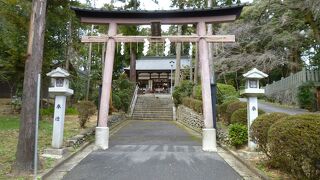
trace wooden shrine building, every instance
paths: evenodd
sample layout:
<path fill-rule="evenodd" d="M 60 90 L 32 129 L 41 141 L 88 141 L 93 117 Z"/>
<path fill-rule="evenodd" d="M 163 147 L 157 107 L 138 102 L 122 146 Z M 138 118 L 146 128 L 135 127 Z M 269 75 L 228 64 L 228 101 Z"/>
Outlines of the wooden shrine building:
<path fill-rule="evenodd" d="M 172 86 L 174 86 L 174 79 L 175 75 L 174 75 L 176 67 L 176 58 L 172 56 L 168 57 L 164 56 L 159 57 L 159 56 L 154 57 L 152 56 L 148 56 L 146 57 L 142 57 L 136 60 L 136 81 L 139 87 L 139 92 L 146 93 L 169 93 L 171 86 L 171 78 L 173 79 Z M 189 79 L 190 66 L 192 68 L 190 57 L 181 57 L 181 63 L 180 69 L 187 72 L 180 74 L 184 74 L 184 79 Z M 130 72 L 130 66 L 125 68 L 124 69 L 126 74 L 129 76 Z M 171 75 L 171 71 L 173 72 Z"/>

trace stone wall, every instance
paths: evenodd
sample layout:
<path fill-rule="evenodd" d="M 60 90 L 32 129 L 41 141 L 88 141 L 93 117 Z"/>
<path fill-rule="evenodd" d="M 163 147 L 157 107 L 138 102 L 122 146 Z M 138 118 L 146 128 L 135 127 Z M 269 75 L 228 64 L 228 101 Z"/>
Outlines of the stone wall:
<path fill-rule="evenodd" d="M 177 121 L 191 129 L 199 133 L 202 133 L 202 128 L 204 127 L 204 123 L 202 114 L 200 114 L 189 108 L 185 106 L 181 105 L 177 108 L 176 114 L 177 116 Z M 229 142 L 228 134 L 228 130 L 226 129 L 221 128 L 217 128 L 217 139 L 219 142 L 227 145 Z"/>
<path fill-rule="evenodd" d="M 69 139 L 66 140 L 66 147 L 71 147 L 76 148 L 78 147 L 86 141 L 95 134 L 95 127 L 91 127 L 93 128 L 88 128 L 83 130 L 80 134 L 74 136 Z M 108 117 L 108 127 L 111 128 L 112 128 L 122 122 L 126 120 L 126 118 L 125 114 L 121 113 L 122 114 L 115 114 Z"/>
<path fill-rule="evenodd" d="M 117 124 L 125 120 L 126 118 L 125 114 L 123 113 L 119 113 L 121 114 L 115 114 L 108 117 L 108 121 L 107 124 L 108 122 L 108 127 L 112 127 Z"/>
<path fill-rule="evenodd" d="M 202 132 L 202 129 L 204 126 L 203 116 L 200 114 L 199 114 L 193 110 L 185 106 L 181 105 L 178 106 L 176 114 L 177 121 L 194 130 L 198 132 Z"/>

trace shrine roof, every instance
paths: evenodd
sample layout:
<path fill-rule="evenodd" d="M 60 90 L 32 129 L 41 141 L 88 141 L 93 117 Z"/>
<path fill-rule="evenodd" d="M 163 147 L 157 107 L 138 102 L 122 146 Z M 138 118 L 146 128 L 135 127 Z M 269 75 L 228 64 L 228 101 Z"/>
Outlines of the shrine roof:
<path fill-rule="evenodd" d="M 110 10 L 106 9 L 88 8 L 71 7 L 75 12 L 78 17 L 102 18 L 117 18 L 122 19 L 120 18 L 131 19 L 141 19 L 164 18 L 177 18 L 200 17 L 212 17 L 217 16 L 236 15 L 237 19 L 239 17 L 243 7 L 246 5 L 244 4 L 240 4 L 242 5 L 222 6 L 212 8 L 194 9 L 170 10 L 121 10 L 116 9 Z"/>

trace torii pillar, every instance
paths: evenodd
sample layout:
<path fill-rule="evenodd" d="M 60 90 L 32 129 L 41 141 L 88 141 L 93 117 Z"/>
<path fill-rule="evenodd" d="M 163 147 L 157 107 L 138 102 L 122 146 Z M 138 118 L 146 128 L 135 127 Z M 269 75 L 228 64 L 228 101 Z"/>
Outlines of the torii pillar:
<path fill-rule="evenodd" d="M 202 91 L 203 111 L 203 115 L 205 128 L 204 126 L 203 130 L 202 145 L 202 149 L 205 151 L 217 152 L 216 134 L 216 130 L 213 125 L 213 118 L 212 103 L 211 92 L 210 79 L 209 58 L 208 45 L 207 41 L 203 38 L 200 38 L 198 46 L 199 46 L 199 56 L 201 71 L 201 83 Z M 202 37 L 206 35 L 206 23 L 204 22 L 199 22 L 197 28 L 197 32 L 200 37 Z"/>
<path fill-rule="evenodd" d="M 114 61 L 115 51 L 115 40 L 112 38 L 110 38 L 107 43 L 107 47 L 103 72 L 103 77 L 101 97 L 100 106 L 99 117 L 98 126 L 96 127 L 95 138 L 95 145 L 100 149 L 104 149 L 102 150 L 108 149 L 109 139 L 109 127 L 107 127 L 108 118 L 111 92 L 112 91 L 111 87 L 112 83 L 112 77 Z M 115 36 L 117 33 L 117 24 L 115 23 L 110 23 L 109 26 L 108 32 L 108 36 L 111 37 Z"/>

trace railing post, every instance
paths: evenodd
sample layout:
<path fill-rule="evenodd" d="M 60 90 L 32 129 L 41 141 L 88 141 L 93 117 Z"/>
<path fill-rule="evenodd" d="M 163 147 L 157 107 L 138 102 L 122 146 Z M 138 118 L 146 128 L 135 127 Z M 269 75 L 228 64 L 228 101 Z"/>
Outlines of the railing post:
<path fill-rule="evenodd" d="M 307 74 L 305 66 L 302 70 L 303 78 L 302 80 L 303 82 L 307 82 L 308 79 Z"/>

